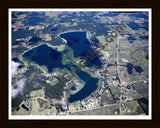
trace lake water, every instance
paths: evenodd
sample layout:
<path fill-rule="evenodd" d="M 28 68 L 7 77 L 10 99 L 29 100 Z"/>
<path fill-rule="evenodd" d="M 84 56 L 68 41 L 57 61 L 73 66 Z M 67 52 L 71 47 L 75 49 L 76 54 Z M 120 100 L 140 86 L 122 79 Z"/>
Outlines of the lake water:
<path fill-rule="evenodd" d="M 72 102 L 82 100 L 89 96 L 93 92 L 97 89 L 98 85 L 97 86 L 98 79 L 96 78 L 91 77 L 89 74 L 83 71 L 78 72 L 77 74 L 80 78 L 80 79 L 84 81 L 85 83 L 84 87 L 78 92 L 73 95 L 70 96 L 68 100 L 68 101 L 72 103 Z"/>
<path fill-rule="evenodd" d="M 90 55 L 89 52 L 92 53 L 93 53 L 93 51 L 90 45 L 90 43 L 86 36 L 86 32 L 67 32 L 69 33 L 64 33 L 59 36 L 64 39 L 67 40 L 67 45 L 71 48 L 72 48 L 74 53 L 74 57 L 87 57 L 87 55 Z M 93 92 L 97 89 L 98 85 L 97 86 L 98 79 L 96 78 L 91 77 L 89 74 L 83 71 L 79 71 L 81 72 L 76 72 L 76 73 L 80 78 L 82 80 L 86 83 L 85 84 L 83 88 L 81 90 L 74 94 L 69 97 L 68 101 L 72 103 L 72 102 L 82 100 L 89 96 Z M 100 68 L 102 65 L 101 60 L 100 62 L 99 57 L 95 56 L 94 59 L 89 60 L 88 64 L 86 65 L 89 67 L 94 65 L 96 68 Z"/>
<path fill-rule="evenodd" d="M 70 47 L 73 49 L 74 53 L 74 57 L 78 57 L 81 56 L 82 53 L 86 51 L 91 50 L 91 48 L 89 42 L 86 37 L 86 32 L 69 32 L 67 33 L 61 34 L 60 37 L 65 39 L 66 41 L 67 39 L 67 43 L 69 46 Z"/>
<path fill-rule="evenodd" d="M 45 44 L 44 44 L 27 51 L 24 55 L 23 53 L 23 58 L 26 60 L 30 62 L 34 62 L 41 66 L 46 66 L 48 70 L 48 72 L 52 72 L 52 69 L 57 68 L 64 68 L 63 64 L 61 62 L 62 58 L 62 54 L 56 50 L 52 49 L 52 48 Z"/>
<path fill-rule="evenodd" d="M 64 33 L 60 35 L 60 37 L 65 39 L 66 41 L 67 39 L 67 45 L 71 48 L 72 48 L 74 53 L 74 57 L 79 57 L 80 55 L 81 59 L 83 55 L 83 57 L 87 57 L 87 55 L 90 55 L 89 52 L 92 53 L 93 53 L 93 51 L 90 45 L 90 43 L 86 36 L 86 32 L 67 32 L 69 33 Z M 95 56 L 94 59 L 91 59 L 87 58 L 89 61 L 90 62 L 86 65 L 89 67 L 93 66 L 93 65 L 97 67 L 98 68 L 100 68 L 102 65 L 101 60 L 100 62 L 99 57 Z"/>
<path fill-rule="evenodd" d="M 66 67 L 66 65 L 63 65 L 61 61 L 62 61 L 62 58 L 63 52 L 59 52 L 55 49 L 52 48 L 45 44 L 43 44 L 30 50 L 23 54 L 23 58 L 30 63 L 31 62 L 33 62 L 41 66 L 43 66 L 47 67 L 48 71 L 48 72 L 52 72 L 54 68 L 61 68 L 63 69 L 65 67 L 70 70 L 73 68 L 71 67 Z M 68 43 L 66 44 L 71 48 L 72 48 L 74 53 L 74 57 L 77 57 L 87 55 L 87 51 L 92 51 L 92 49 L 86 37 L 86 32 L 71 32 L 67 33 L 64 33 L 59 36 L 67 40 Z M 87 97 L 93 92 L 97 89 L 98 85 L 97 86 L 98 78 L 94 78 L 87 73 L 88 72 L 80 71 L 80 72 L 76 73 L 82 81 L 84 81 L 85 84 L 83 88 L 79 91 L 73 95 L 70 96 L 68 100 L 70 101 L 68 102 L 72 102 L 85 99 Z M 90 61 L 90 63 L 86 66 L 92 66 L 94 65 L 98 67 L 101 67 L 102 64 L 98 57 L 95 57 L 94 59 Z M 73 90 L 75 89 L 73 88 L 72 88 Z M 74 64 L 73 66 L 75 66 Z"/>

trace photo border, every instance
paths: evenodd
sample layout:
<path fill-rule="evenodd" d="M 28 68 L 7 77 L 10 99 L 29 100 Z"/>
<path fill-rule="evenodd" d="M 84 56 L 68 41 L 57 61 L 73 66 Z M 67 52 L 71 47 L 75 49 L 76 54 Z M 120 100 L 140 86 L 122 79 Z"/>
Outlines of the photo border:
<path fill-rule="evenodd" d="M 79 119 L 80 120 L 94 120 L 92 119 L 101 120 L 133 120 L 131 119 L 140 120 L 151 120 L 152 118 L 152 107 L 151 102 L 152 104 L 152 97 L 151 99 L 152 93 L 152 87 L 151 82 L 152 84 L 151 78 L 152 74 L 151 73 L 152 59 L 152 55 L 151 48 L 152 50 L 151 36 L 151 32 L 152 28 L 151 23 L 152 25 L 151 17 L 152 9 L 150 8 L 143 8 L 133 9 L 121 8 L 117 9 L 113 8 L 107 9 L 96 9 L 92 8 L 92 9 L 87 8 L 81 9 L 76 8 L 71 8 L 63 9 L 65 8 L 51 9 L 46 8 L 44 9 L 32 9 L 34 8 L 28 9 L 29 8 L 25 9 L 11 8 L 9 10 L 9 50 L 9 77 L 8 75 L 9 79 L 9 110 L 9 119 L 30 120 L 38 120 L 36 119 L 42 120 L 46 120 L 50 119 L 55 120 L 67 120 L 65 119 L 75 120 Z M 148 31 L 149 35 L 149 40 L 148 38 L 149 46 L 149 86 L 149 115 L 102 115 L 77 115 L 75 116 L 71 115 L 57 116 L 59 115 L 54 116 L 50 116 L 32 115 L 25 115 L 21 116 L 17 115 L 11 115 L 11 43 L 12 45 L 11 38 L 12 40 L 11 33 L 11 13 L 12 11 L 29 12 L 37 12 L 35 11 L 41 12 L 45 11 L 46 12 L 48 11 L 59 12 L 57 11 L 61 12 L 65 11 L 69 12 L 82 11 L 88 12 L 97 11 L 115 11 L 122 12 L 120 11 L 131 12 L 141 12 L 145 11 L 148 12 L 149 22 L 148 21 L 149 29 Z"/>
<path fill-rule="evenodd" d="M 63 0 L 34 0 L 1 0 L 0 8 L 1 24 L 1 40 L 0 47 L 1 57 L 0 55 L 2 61 L 0 62 L 1 72 L 0 76 L 1 80 L 0 95 L 1 93 L 0 106 L 0 119 L 1 125 L 5 128 L 43 128 L 50 128 L 55 127 L 62 128 L 66 127 L 72 128 L 70 127 L 79 128 L 104 128 L 108 127 L 115 128 L 129 128 L 127 127 L 136 128 L 134 127 L 141 128 L 160 128 L 160 92 L 159 94 L 160 87 L 159 74 L 160 70 L 159 65 L 159 55 L 160 49 L 159 51 L 160 43 L 159 35 L 160 25 L 160 4 L 159 0 L 135 0 L 131 1 L 125 0 L 67 0 L 69 1 Z M 152 10 L 152 120 L 96 120 L 9 120 L 8 117 L 8 60 L 8 9 L 11 8 L 151 8 Z"/>

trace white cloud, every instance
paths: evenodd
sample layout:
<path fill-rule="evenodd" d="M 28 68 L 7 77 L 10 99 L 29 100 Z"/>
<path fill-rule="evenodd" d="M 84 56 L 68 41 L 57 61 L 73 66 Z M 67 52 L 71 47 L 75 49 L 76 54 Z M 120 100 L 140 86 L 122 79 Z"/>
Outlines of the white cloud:
<path fill-rule="evenodd" d="M 23 79 L 19 80 L 16 82 L 17 88 L 12 88 L 12 97 L 14 97 L 20 93 L 22 96 L 23 92 L 23 89 L 25 84 L 25 80 L 27 79 Z"/>
<path fill-rule="evenodd" d="M 11 74 L 14 74 L 17 70 L 19 68 L 17 67 L 21 64 L 13 61 L 11 61 Z"/>

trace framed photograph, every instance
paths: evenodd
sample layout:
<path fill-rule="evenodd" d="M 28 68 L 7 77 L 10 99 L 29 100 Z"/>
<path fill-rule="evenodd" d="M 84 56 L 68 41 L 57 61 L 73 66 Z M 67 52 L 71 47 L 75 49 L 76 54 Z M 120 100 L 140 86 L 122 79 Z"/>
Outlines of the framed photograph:
<path fill-rule="evenodd" d="M 9 111 L 9 119 L 18 119 L 22 120 L 29 119 L 50 119 L 54 120 L 63 119 L 85 119 L 90 120 L 94 119 L 101 120 L 121 119 L 130 120 L 132 119 L 151 120 L 152 110 L 152 92 L 151 94 L 152 86 L 151 72 L 152 60 L 152 44 L 151 40 L 152 20 L 152 8 L 124 9 L 105 9 L 73 8 L 65 9 L 61 8 L 55 9 L 25 9 L 9 8 L 9 62 Z"/>

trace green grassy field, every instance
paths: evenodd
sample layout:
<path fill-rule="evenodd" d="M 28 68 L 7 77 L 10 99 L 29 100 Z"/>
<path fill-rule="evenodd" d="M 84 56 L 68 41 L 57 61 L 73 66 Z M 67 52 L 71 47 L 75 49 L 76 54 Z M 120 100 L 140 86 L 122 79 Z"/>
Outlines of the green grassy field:
<path fill-rule="evenodd" d="M 131 101 L 127 102 L 124 104 L 127 111 L 126 110 L 123 114 L 125 115 L 134 114 L 138 115 L 136 114 L 140 114 L 144 113 L 143 109 L 141 107 L 138 103 L 137 100 L 133 100 L 135 101 Z"/>
<path fill-rule="evenodd" d="M 114 96 L 114 98 L 119 97 L 120 97 L 120 94 L 121 92 L 119 87 L 110 87 L 111 91 Z"/>

